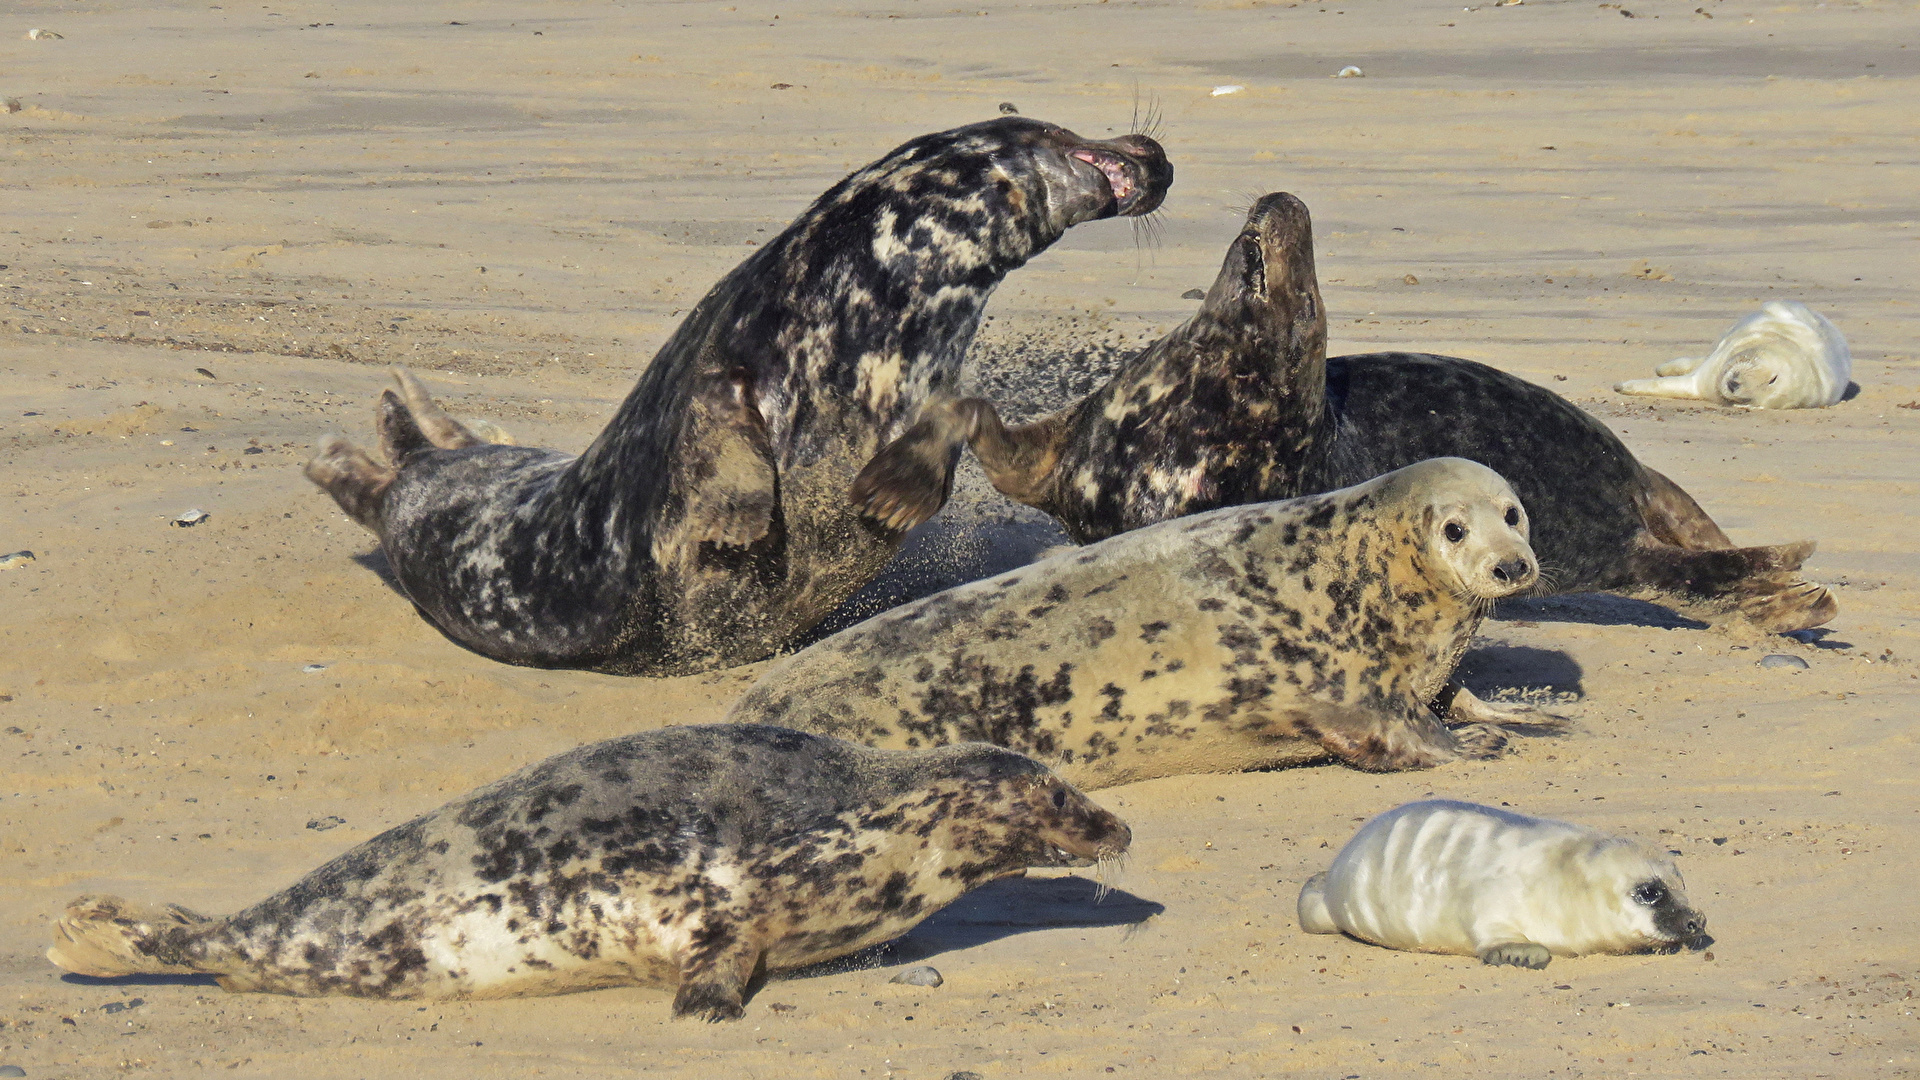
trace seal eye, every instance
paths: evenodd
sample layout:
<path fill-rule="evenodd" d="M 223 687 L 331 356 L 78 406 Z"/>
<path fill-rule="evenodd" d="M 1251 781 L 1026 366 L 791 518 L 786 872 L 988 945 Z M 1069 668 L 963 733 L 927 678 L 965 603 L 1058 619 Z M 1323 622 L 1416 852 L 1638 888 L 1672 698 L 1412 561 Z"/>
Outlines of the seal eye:
<path fill-rule="evenodd" d="M 1666 888 L 1660 882 L 1646 882 L 1639 885 L 1633 890 L 1632 897 L 1635 902 L 1647 906 L 1655 906 L 1663 902 L 1668 896 Z"/>
<path fill-rule="evenodd" d="M 1443 529 L 1444 535 L 1449 542 L 1456 543 L 1463 541 L 1467 534 L 1467 529 L 1455 522 L 1448 522 Z"/>
<path fill-rule="evenodd" d="M 1520 517 L 1517 507 L 1509 507 L 1506 512 L 1504 520 L 1509 527 L 1517 527 L 1519 525 Z"/>
<path fill-rule="evenodd" d="M 1064 788 L 1056 788 L 1053 793 L 1052 799 L 1053 806 L 1057 809 L 1063 809 L 1067 801 L 1067 795 Z"/>

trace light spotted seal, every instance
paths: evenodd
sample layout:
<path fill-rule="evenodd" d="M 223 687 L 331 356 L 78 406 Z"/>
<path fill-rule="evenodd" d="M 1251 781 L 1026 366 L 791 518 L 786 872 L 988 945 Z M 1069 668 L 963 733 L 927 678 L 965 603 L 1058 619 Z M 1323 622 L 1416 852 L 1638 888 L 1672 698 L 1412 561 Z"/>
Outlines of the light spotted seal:
<path fill-rule="evenodd" d="M 100 895 L 76 899 L 57 923 L 49 960 L 80 975 L 206 972 L 231 991 L 394 998 L 479 998 L 558 993 L 622 985 L 678 986 L 673 1013 L 713 1020 L 739 1017 L 750 985 L 762 973 L 831 959 L 898 936 L 978 884 L 1034 866 L 1080 865 L 1124 854 L 1131 834 L 1121 821 L 1028 757 L 978 743 L 919 752 L 878 751 L 779 727 L 711 725 L 658 730 L 583 747 L 536 764 L 358 846 L 263 902 L 222 920 Z"/>
<path fill-rule="evenodd" d="M 1828 407 L 1842 400 L 1850 384 L 1850 353 L 1844 337 L 1828 319 L 1798 301 L 1774 301 L 1736 323 L 1704 357 L 1674 359 L 1656 368 L 1658 378 L 1629 380 L 1614 386 L 1622 394 L 1693 399 L 1754 408 L 1783 409 Z"/>
<path fill-rule="evenodd" d="M 1309 879 L 1298 898 L 1301 929 L 1316 934 L 1342 933 L 1392 949 L 1472 955 L 1489 964 L 1544 968 L 1554 956 L 1606 953 L 1668 953 L 1711 946 L 1704 918 L 1688 905 L 1684 884 L 1672 860 L 1633 843 L 1580 826 L 1465 802 L 1433 799 L 1402 806 L 1373 818 L 1343 847 L 1328 870 Z"/>
<path fill-rule="evenodd" d="M 916 748 L 978 739 L 1033 754 L 1082 786 L 1104 786 L 1166 775 L 1253 769 L 1332 756 L 1364 769 L 1397 770 L 1498 753 L 1507 740 L 1497 725 L 1473 724 L 1451 733 L 1431 711 L 1492 600 L 1527 588 L 1536 576 L 1524 509 L 1492 470 L 1460 459 L 1436 459 L 1340 491 L 1284 502 L 1234 507 L 1144 528 L 908 604 L 838 633 L 770 667 L 728 715 L 736 722 L 778 722 L 877 746 Z"/>
<path fill-rule="evenodd" d="M 855 495 L 874 516 L 897 527 L 915 524 L 939 509 L 955 445 L 967 444 L 999 491 L 1051 514 L 1082 543 L 1203 509 L 1341 488 L 1430 457 L 1459 456 L 1486 464 L 1511 482 L 1534 520 L 1533 544 L 1543 569 L 1533 595 L 1601 590 L 1656 601 L 1712 623 L 1744 623 L 1779 632 L 1818 626 L 1838 613 L 1829 591 L 1796 575 L 1814 543 L 1739 548 L 1678 484 L 1640 462 L 1604 424 L 1551 391 L 1471 360 L 1417 353 L 1378 353 L 1326 359 L 1326 317 L 1318 294 L 1308 208 L 1293 196 L 1277 192 L 1254 205 L 1201 309 L 1189 322 L 1123 365 L 1108 383 L 1078 404 L 1029 424 L 1008 428 L 984 398 L 936 398 L 909 431 L 870 462 L 855 484 Z"/>
<path fill-rule="evenodd" d="M 580 455 L 485 443 L 439 409 L 410 377 L 380 399 L 377 421 L 388 464 L 380 465 L 339 436 L 328 437 L 306 471 L 350 516 L 375 532 L 400 587 L 436 628 L 475 652 L 510 663 L 634 674 L 682 673 L 747 662 L 768 655 L 825 616 L 878 571 L 899 545 L 901 533 L 860 515 L 847 490 L 862 464 L 951 383 L 994 286 L 1080 221 L 1154 210 L 1169 186 L 1172 172 L 1159 145 L 1141 134 L 1091 142 L 1051 123 L 1008 117 L 915 139 L 841 181 L 710 291 L 662 348 L 604 432 Z"/>

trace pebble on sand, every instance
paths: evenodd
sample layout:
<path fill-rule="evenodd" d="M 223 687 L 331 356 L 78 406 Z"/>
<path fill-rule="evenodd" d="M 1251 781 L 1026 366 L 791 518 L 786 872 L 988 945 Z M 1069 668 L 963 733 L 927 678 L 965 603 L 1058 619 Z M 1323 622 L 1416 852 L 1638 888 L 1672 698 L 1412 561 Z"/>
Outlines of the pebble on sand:
<path fill-rule="evenodd" d="M 27 40 L 58 40 L 65 36 L 53 31 L 39 28 L 32 28 L 24 35 Z"/>
<path fill-rule="evenodd" d="M 0 1077 L 23 1077 L 27 1076 L 26 1071 L 20 1066 L 8 1064 L 9 1065 L 0 1065 Z"/>
<path fill-rule="evenodd" d="M 328 816 L 312 820 L 306 823 L 306 829 L 316 831 L 327 831 L 345 824 L 345 819 L 335 815 Z"/>
<path fill-rule="evenodd" d="M 1809 664 L 1802 658 L 1785 654 L 1770 654 L 1759 660 L 1759 666 L 1771 669 L 1775 668 L 1795 670 L 1803 670 L 1808 668 Z"/>
<path fill-rule="evenodd" d="M 1206 295 L 1205 291 L 1198 288 L 1192 288 L 1181 294 L 1181 299 L 1192 300 L 1203 300 Z"/>
<path fill-rule="evenodd" d="M 172 519 L 171 524 L 176 527 L 194 527 L 206 521 L 211 516 L 208 512 L 198 508 L 191 508 Z"/>
<path fill-rule="evenodd" d="M 889 983 L 926 987 L 940 987 L 944 981 L 938 970 L 931 966 L 921 965 L 904 970 L 892 977 Z"/>
<path fill-rule="evenodd" d="M 29 550 L 22 550 L 0 556 L 0 569 L 11 569 L 36 560 L 35 554 Z"/>
<path fill-rule="evenodd" d="M 1355 78 L 1364 77 L 1364 71 L 1358 66 L 1349 65 L 1342 68 L 1334 77 L 1339 78 Z"/>
<path fill-rule="evenodd" d="M 1242 92 L 1246 88 L 1242 85 L 1235 84 L 1215 86 L 1209 95 L 1215 97 L 1230 95 Z"/>

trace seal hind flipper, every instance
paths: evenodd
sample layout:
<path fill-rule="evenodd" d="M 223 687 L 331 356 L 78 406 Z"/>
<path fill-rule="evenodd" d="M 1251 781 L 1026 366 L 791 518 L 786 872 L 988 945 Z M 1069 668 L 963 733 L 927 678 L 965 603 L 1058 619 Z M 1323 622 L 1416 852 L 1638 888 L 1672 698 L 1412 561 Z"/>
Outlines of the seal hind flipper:
<path fill-rule="evenodd" d="M 441 449 L 459 449 L 487 442 L 440 408 L 416 377 L 405 367 L 395 365 L 390 371 L 401 392 L 407 410 L 415 428 L 433 447 Z M 390 452 L 390 459 L 399 464 L 399 458 L 392 458 Z"/>
<path fill-rule="evenodd" d="M 1838 604 L 1824 586 L 1801 580 L 1794 574 L 1816 548 L 1812 540 L 1772 546 L 1693 550 L 1643 537 L 1629 558 L 1634 581 L 1644 587 L 1635 592 L 1715 624 L 1734 614 L 1765 632 L 1780 633 L 1819 626 L 1837 615 Z"/>
<path fill-rule="evenodd" d="M 678 513 L 669 510 L 664 519 L 670 524 L 656 535 L 653 551 L 657 563 L 672 562 L 674 553 L 707 542 L 744 549 L 771 533 L 779 483 L 770 440 L 747 372 L 735 371 L 711 380 L 691 398 L 678 441 L 678 457 L 669 481 L 670 499 L 678 502 Z"/>
<path fill-rule="evenodd" d="M 386 493 L 397 475 L 397 469 L 379 464 L 340 434 L 331 434 L 321 439 L 316 455 L 304 468 L 304 475 L 329 494 L 350 518 L 376 533 L 380 533 L 380 516 Z"/>
<path fill-rule="evenodd" d="M 899 530 L 911 529 L 936 514 L 948 498 L 960 446 L 970 448 L 993 487 L 1014 500 L 1046 511 L 1066 429 L 1059 416 L 1013 428 L 1006 427 L 991 400 L 974 398 L 936 400 L 925 407 L 913 427 L 882 449 L 860 472 L 849 494 L 862 513 Z"/>
<path fill-rule="evenodd" d="M 179 956 L 177 945 L 169 949 L 171 932 L 211 922 L 210 918 L 176 905 L 155 906 L 135 903 L 117 896 L 96 894 L 72 900 L 54 927 L 55 943 L 46 951 L 47 959 L 63 969 L 79 975 L 102 978 L 136 974 L 173 974 L 203 972 L 204 968 Z"/>

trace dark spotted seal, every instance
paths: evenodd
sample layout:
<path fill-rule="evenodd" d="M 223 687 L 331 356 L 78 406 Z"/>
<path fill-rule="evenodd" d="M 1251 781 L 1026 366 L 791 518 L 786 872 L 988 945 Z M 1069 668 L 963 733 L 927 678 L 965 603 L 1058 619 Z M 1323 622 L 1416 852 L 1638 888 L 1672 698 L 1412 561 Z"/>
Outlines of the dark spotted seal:
<path fill-rule="evenodd" d="M 1493 471 L 1459 458 L 1420 463 L 1349 489 L 1292 501 L 1230 508 L 1154 525 L 904 605 L 826 639 L 769 668 L 728 716 L 734 721 L 780 723 L 879 746 L 918 748 L 976 739 L 1032 753 L 1083 786 L 1102 786 L 1180 773 L 1235 771 L 1333 756 L 1364 769 L 1393 770 L 1498 754 L 1506 739 L 1496 725 L 1474 725 L 1450 733 L 1428 706 L 1447 686 L 1457 662 L 1494 599 L 1528 588 L 1536 576 L 1524 509 Z"/>
<path fill-rule="evenodd" d="M 1683 881 L 1672 860 L 1632 842 L 1569 823 L 1534 818 L 1485 805 L 1433 799 L 1401 806 L 1369 821 L 1340 851 L 1329 870 L 1312 877 L 1297 901 L 1301 928 L 1310 933 L 1343 933 L 1392 949 L 1472 955 L 1489 964 L 1544 968 L 1553 957 L 1601 953 L 1668 953 L 1711 946 L 1704 918 L 1689 906 Z"/>
<path fill-rule="evenodd" d="M 910 753 L 878 751 L 777 727 L 711 725 L 660 730 L 575 749 L 514 774 L 350 850 L 277 895 L 223 920 L 99 895 L 77 899 L 57 924 L 50 960 L 80 975 L 207 972 L 230 991 L 399 998 L 475 998 L 558 993 L 621 985 L 678 986 L 674 1014 L 726 1020 L 740 1015 L 750 983 L 763 972 L 817 963 L 896 937 L 978 884 L 1033 866 L 1077 865 L 1121 855 L 1131 842 L 1128 827 L 1039 764 L 1015 752 L 974 744 Z"/>
<path fill-rule="evenodd" d="M 1456 456 L 1482 462 L 1510 481 L 1532 516 L 1542 571 L 1535 595 L 1602 590 L 1652 600 L 1712 622 L 1741 621 L 1775 632 L 1816 626 L 1838 610 L 1826 589 L 1796 576 L 1813 543 L 1738 548 L 1683 489 L 1639 461 L 1604 424 L 1552 392 L 1471 360 L 1417 353 L 1379 353 L 1325 359 L 1326 325 L 1315 278 L 1310 221 L 1305 204 L 1282 192 L 1256 203 L 1201 309 L 1189 322 L 1126 363 L 1107 385 L 1073 407 L 1030 424 L 1009 429 L 983 399 L 936 399 L 908 433 L 873 460 L 856 483 L 856 494 L 875 516 L 897 526 L 915 524 L 938 509 L 954 445 L 967 442 L 998 489 L 1052 515 L 1081 542 L 1199 510 L 1340 488 L 1429 457 Z"/>
<path fill-rule="evenodd" d="M 913 140 L 837 184 L 705 296 L 657 355 L 604 432 L 580 455 L 484 443 L 442 412 L 410 378 L 380 400 L 377 424 L 389 464 L 380 465 L 338 436 L 328 438 L 306 472 L 355 519 L 375 532 L 399 585 L 427 619 L 455 641 L 488 657 L 519 664 L 637 674 L 681 673 L 746 662 L 768 655 L 830 612 L 884 565 L 902 534 L 861 515 L 847 489 L 864 462 L 950 385 L 995 284 L 1081 221 L 1152 211 L 1167 191 L 1172 172 L 1159 145 L 1139 134 L 1096 143 L 1051 124 L 1011 116 Z"/>

